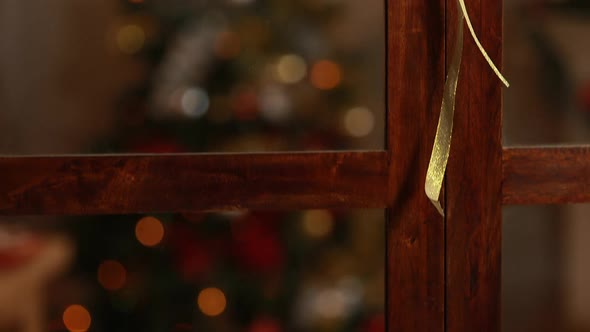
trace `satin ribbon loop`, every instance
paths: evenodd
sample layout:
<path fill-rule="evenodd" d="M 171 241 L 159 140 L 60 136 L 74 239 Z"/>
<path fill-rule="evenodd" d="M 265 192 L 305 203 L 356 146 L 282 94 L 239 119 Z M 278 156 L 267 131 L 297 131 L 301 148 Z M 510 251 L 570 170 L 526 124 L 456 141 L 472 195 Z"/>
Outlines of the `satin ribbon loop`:
<path fill-rule="evenodd" d="M 490 67 L 506 87 L 510 86 L 508 82 L 486 52 L 479 40 L 475 32 L 468 14 L 464 0 L 458 0 L 458 25 L 454 51 L 444 88 L 441 109 L 433 148 L 428 169 L 426 176 L 425 189 L 426 194 L 441 215 L 444 216 L 444 210 L 440 200 L 440 196 L 450 152 L 453 127 L 453 122 L 456 100 L 456 94 L 461 64 L 462 60 L 464 33 L 464 22 L 466 23 L 473 39 Z"/>

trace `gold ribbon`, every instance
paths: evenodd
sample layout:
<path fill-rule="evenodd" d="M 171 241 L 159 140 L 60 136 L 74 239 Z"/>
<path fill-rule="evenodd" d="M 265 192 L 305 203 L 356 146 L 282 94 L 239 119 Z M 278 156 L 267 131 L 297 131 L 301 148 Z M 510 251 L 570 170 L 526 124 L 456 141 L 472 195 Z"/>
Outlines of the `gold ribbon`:
<path fill-rule="evenodd" d="M 440 195 L 442 188 L 450 151 L 453 126 L 453 122 L 456 99 L 456 93 L 462 58 L 463 48 L 464 27 L 463 22 L 465 21 L 473 39 L 484 57 L 492 69 L 505 86 L 509 88 L 509 84 L 495 65 L 481 44 L 474 30 L 465 5 L 464 0 L 458 0 L 458 26 L 454 52 L 444 88 L 440 115 L 432 153 L 426 177 L 425 188 L 426 194 L 437 209 L 440 214 L 444 216 L 444 212 L 440 200 Z"/>

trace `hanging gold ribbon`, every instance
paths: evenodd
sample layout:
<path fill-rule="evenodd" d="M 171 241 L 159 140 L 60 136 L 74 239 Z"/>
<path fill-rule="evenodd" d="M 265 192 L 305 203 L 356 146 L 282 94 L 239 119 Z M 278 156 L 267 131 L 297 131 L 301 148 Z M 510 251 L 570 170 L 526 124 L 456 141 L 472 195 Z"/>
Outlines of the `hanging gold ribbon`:
<path fill-rule="evenodd" d="M 444 212 L 440 200 L 440 196 L 449 156 L 451 144 L 457 85 L 460 71 L 463 50 L 464 22 L 465 21 L 473 39 L 489 65 L 506 87 L 509 87 L 509 83 L 503 76 L 493 62 L 481 44 L 474 30 L 465 5 L 464 0 L 458 0 L 458 26 L 454 52 L 448 73 L 444 88 L 440 115 L 432 153 L 426 177 L 425 188 L 426 194 L 437 209 L 440 214 L 444 216 Z"/>

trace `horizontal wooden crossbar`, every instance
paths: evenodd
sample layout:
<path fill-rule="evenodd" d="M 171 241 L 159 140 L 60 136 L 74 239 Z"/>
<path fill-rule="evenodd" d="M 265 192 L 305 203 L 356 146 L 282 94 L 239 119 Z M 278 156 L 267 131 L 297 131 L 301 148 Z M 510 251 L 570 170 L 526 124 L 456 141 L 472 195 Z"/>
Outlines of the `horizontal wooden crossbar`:
<path fill-rule="evenodd" d="M 178 212 L 236 209 L 371 208 L 385 208 L 388 203 L 388 161 L 386 151 L 350 152 L 235 154 L 134 155 L 35 157 L 0 157 L 0 215 L 42 214 L 65 215 L 114 214 L 160 212 Z M 509 205 L 542 204 L 561 204 L 590 202 L 590 147 L 540 147 L 536 148 L 508 148 L 503 150 L 503 203 Z"/>
<path fill-rule="evenodd" d="M 503 153 L 503 204 L 561 204 L 590 202 L 590 147 L 556 147 L 546 148 L 540 147 L 538 148 L 513 148 L 505 149 Z"/>
<path fill-rule="evenodd" d="M 383 208 L 387 205 L 388 161 L 386 152 L 367 152 L 244 154 L 227 155 L 223 154 L 151 155 L 30 157 L 0 157 L 0 214 L 7 215 L 39 214 L 68 215 L 112 214 L 159 212 L 181 212 L 201 210 L 247 209 L 361 208 Z"/>

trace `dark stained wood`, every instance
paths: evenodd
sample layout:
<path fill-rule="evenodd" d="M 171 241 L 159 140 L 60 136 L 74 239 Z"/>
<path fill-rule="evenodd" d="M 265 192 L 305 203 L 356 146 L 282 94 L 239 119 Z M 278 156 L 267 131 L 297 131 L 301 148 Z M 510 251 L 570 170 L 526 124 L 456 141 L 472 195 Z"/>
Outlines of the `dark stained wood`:
<path fill-rule="evenodd" d="M 446 242 L 447 246 L 446 267 L 446 301 L 447 305 L 446 326 L 449 332 L 483 331 L 500 331 L 501 239 L 501 188 L 502 174 L 501 117 L 501 100 L 502 86 L 479 52 L 471 37 L 466 34 L 463 61 L 457 94 L 457 110 L 455 116 L 455 128 L 446 180 L 447 216 Z M 502 40 L 502 0 L 467 0 L 466 4 L 476 31 L 482 43 L 496 64 L 500 65 Z M 447 55 L 451 54 L 454 43 L 457 17 L 457 0 L 447 0 L 447 46 Z"/>
<path fill-rule="evenodd" d="M 387 203 L 387 187 L 388 161 L 386 152 L 344 152 L 340 153 L 310 153 L 210 155 L 77 156 L 49 157 L 0 157 L 0 214 L 6 215 L 27 214 L 57 214 L 61 215 L 112 214 L 232 209 L 299 209 L 320 207 L 325 208 L 384 208 Z"/>
<path fill-rule="evenodd" d="M 444 225 L 443 220 L 424 193 L 425 176 L 428 165 L 438 119 L 444 80 L 444 52 L 445 11 L 444 0 L 388 0 L 388 31 L 388 138 L 387 145 L 391 158 L 391 177 L 389 186 L 392 193 L 388 213 L 387 236 L 387 315 L 388 331 L 424 331 L 435 332 L 444 330 Z"/>
<path fill-rule="evenodd" d="M 515 148 L 505 149 L 503 155 L 503 204 L 561 204 L 590 202 L 590 147 L 554 147 L 548 148 L 538 147 L 536 148 Z"/>

